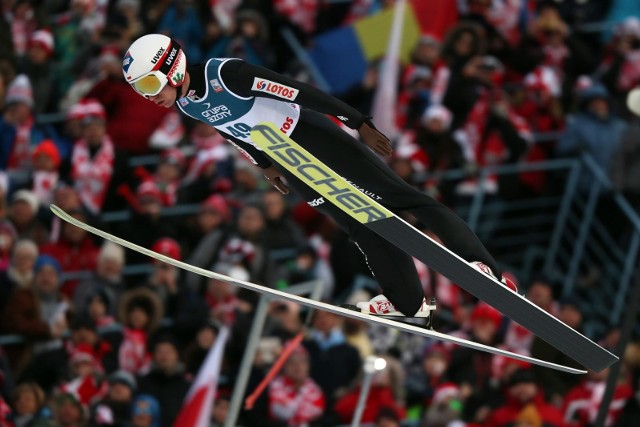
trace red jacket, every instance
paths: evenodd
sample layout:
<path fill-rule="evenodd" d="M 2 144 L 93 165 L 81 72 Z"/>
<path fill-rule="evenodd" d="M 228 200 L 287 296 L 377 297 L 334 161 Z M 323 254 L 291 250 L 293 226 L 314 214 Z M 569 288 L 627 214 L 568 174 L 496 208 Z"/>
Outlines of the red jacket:
<path fill-rule="evenodd" d="M 510 398 L 505 405 L 497 408 L 491 412 L 485 424 L 486 427 L 501 427 L 514 424 L 515 422 L 528 405 L 534 405 L 534 408 L 539 415 L 542 421 L 544 426 L 563 427 L 567 426 L 564 422 L 562 413 L 555 407 L 544 401 L 542 394 L 538 394 L 531 403 L 525 404 Z"/>
<path fill-rule="evenodd" d="M 397 404 L 393 396 L 391 388 L 383 386 L 372 385 L 366 403 L 362 416 L 361 423 L 364 424 L 374 422 L 380 408 L 385 407 L 389 407 L 394 409 L 401 419 L 405 419 L 405 409 Z M 339 416 L 342 423 L 350 423 L 354 414 L 360 394 L 360 386 L 357 389 L 346 394 L 335 403 L 334 409 Z"/>
<path fill-rule="evenodd" d="M 73 244 L 61 238 L 58 242 L 45 245 L 41 248 L 41 253 L 50 255 L 57 259 L 61 266 L 63 272 L 88 271 L 94 271 L 96 267 L 99 248 L 95 245 L 90 237 L 86 236 L 79 244 Z M 72 298 L 75 288 L 78 284 L 78 280 L 70 280 L 62 284 L 61 292 L 68 297 Z"/>
<path fill-rule="evenodd" d="M 156 105 L 140 96 L 123 80 L 105 79 L 98 83 L 89 93 L 86 97 L 98 99 L 104 106 L 107 112 L 107 133 L 111 138 L 116 148 L 131 154 L 143 154 L 148 152 L 149 148 L 148 140 L 152 134 L 160 125 L 163 119 L 171 110 Z"/>
<path fill-rule="evenodd" d="M 566 420 L 568 420 L 568 425 L 572 427 L 579 427 L 591 425 L 595 422 L 606 386 L 605 382 L 584 381 L 569 391 L 564 400 L 562 411 Z M 607 415 L 607 419 L 604 425 L 610 425 L 614 424 L 625 406 L 627 399 L 633 395 L 633 389 L 627 384 L 621 384 L 616 387 L 612 401 Z"/>

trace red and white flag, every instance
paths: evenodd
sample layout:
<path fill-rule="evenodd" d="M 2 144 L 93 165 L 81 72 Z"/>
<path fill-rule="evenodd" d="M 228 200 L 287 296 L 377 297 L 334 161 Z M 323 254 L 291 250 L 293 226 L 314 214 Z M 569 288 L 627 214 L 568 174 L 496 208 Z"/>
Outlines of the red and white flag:
<path fill-rule="evenodd" d="M 173 424 L 174 427 L 184 426 L 201 427 L 209 427 L 212 410 L 225 346 L 229 332 L 227 327 L 223 326 L 220 331 L 214 345 L 210 349 L 204 362 L 199 371 L 193 384 L 186 397 L 181 410 Z"/>
<path fill-rule="evenodd" d="M 378 79 L 378 85 L 374 98 L 372 109 L 373 122 L 380 132 L 381 132 L 391 139 L 397 136 L 398 130 L 396 124 L 397 87 L 398 81 L 400 63 L 400 47 L 402 42 L 406 0 L 396 0 L 391 30 L 386 52 Z"/>

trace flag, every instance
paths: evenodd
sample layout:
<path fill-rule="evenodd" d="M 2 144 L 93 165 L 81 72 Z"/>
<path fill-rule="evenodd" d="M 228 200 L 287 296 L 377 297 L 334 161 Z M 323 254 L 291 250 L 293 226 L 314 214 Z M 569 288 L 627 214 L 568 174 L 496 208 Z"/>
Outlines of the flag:
<path fill-rule="evenodd" d="M 390 36 L 388 40 L 386 55 L 382 64 L 382 69 L 378 75 L 378 84 L 374 97 L 372 109 L 373 121 L 377 128 L 384 134 L 392 140 L 397 134 L 396 119 L 397 85 L 398 81 L 400 56 L 400 48 L 403 30 L 404 14 L 406 4 L 406 0 L 397 0 L 394 7 L 393 21 Z"/>
<path fill-rule="evenodd" d="M 194 427 L 209 427 L 212 410 L 219 377 L 225 344 L 228 336 L 228 328 L 224 325 L 220 330 L 216 340 L 213 346 L 209 351 L 186 397 L 181 410 L 173 424 L 173 427 L 187 426 Z"/>
<path fill-rule="evenodd" d="M 392 8 L 388 8 L 378 13 L 358 20 L 352 24 L 331 30 L 314 37 L 312 45 L 308 52 L 310 57 L 329 85 L 331 93 L 336 94 L 344 93 L 352 86 L 361 82 L 370 63 L 384 56 L 391 31 L 394 12 Z M 404 26 L 401 39 L 399 55 L 403 63 L 408 63 L 411 53 L 420 37 L 420 30 L 417 18 L 412 7 L 405 7 L 404 12 Z"/>

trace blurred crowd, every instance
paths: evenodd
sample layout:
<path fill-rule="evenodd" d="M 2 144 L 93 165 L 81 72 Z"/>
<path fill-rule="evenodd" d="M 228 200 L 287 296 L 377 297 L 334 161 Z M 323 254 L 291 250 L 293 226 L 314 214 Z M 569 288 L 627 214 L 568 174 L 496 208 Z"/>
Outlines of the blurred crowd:
<path fill-rule="evenodd" d="M 239 57 L 314 84 L 311 75 L 281 37 L 280 28 L 289 28 L 303 46 L 310 46 L 314 36 L 392 6 L 393 1 L 253 0 L 170 1 L 128 0 L 2 0 L 0 56 L 0 333 L 25 338 L 3 341 L 0 350 L 0 427 L 84 426 L 171 427 L 193 379 L 223 325 L 231 327 L 210 426 L 223 426 L 259 296 L 216 280 L 203 278 L 100 240 L 52 216 L 47 207 L 52 202 L 79 219 L 165 255 L 213 271 L 280 289 L 318 279 L 324 284 L 322 299 L 334 303 L 365 301 L 378 291 L 360 251 L 337 226 L 292 195 L 283 197 L 211 127 L 179 116 L 138 96 L 123 79 L 120 62 L 130 42 L 149 32 L 165 33 L 180 41 L 191 64 L 213 57 Z M 539 172 L 477 182 L 475 172 L 483 166 L 537 162 L 589 153 L 636 208 L 640 204 L 638 122 L 626 109 L 626 93 L 640 83 L 640 19 L 619 15 L 626 1 L 460 0 L 448 2 L 455 16 L 444 34 L 423 33 L 400 75 L 392 167 L 405 180 L 452 207 L 477 192 L 510 198 L 555 192 L 553 178 Z M 374 354 L 386 359 L 387 368 L 375 374 L 362 421 L 380 427 L 415 426 L 591 426 L 595 421 L 609 371 L 572 376 L 491 355 L 402 334 L 319 311 L 306 323 L 307 312 L 295 304 L 273 301 L 249 379 L 249 392 L 260 382 L 286 343 L 304 329 L 307 336 L 251 410 L 241 411 L 240 426 L 334 426 L 351 422 L 360 391 L 363 359 Z M 440 331 L 562 364 L 574 362 L 428 268 L 418 265 L 426 295 L 438 297 L 437 327 Z M 640 413 L 640 344 L 628 346 L 605 425 L 632 426 Z M 571 300 L 556 298 L 556 285 L 544 276 L 520 285 L 530 300 L 580 331 L 584 314 Z M 374 61 L 359 84 L 335 96 L 370 114 L 382 63 Z M 621 336 L 618 329 L 596 339 L 613 352 Z M 444 171 L 466 170 L 465 179 L 441 179 Z M 614 15 L 617 21 L 595 31 L 584 30 Z"/>

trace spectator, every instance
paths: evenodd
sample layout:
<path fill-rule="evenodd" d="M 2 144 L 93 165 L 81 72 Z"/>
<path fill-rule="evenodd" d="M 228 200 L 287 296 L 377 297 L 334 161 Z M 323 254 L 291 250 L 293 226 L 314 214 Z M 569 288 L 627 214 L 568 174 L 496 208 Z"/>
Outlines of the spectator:
<path fill-rule="evenodd" d="M 133 398 L 137 387 L 135 377 L 126 371 L 117 371 L 108 376 L 108 390 L 107 395 L 92 408 L 88 427 L 109 426 L 126 426 L 131 419 Z"/>
<path fill-rule="evenodd" d="M 406 384 L 404 385 L 407 392 L 407 406 L 410 407 L 418 404 L 427 408 L 431 405 L 438 388 L 445 384 L 449 384 L 446 373 L 450 365 L 451 351 L 441 344 L 435 344 L 428 347 L 424 353 L 422 362 L 418 369 L 414 369 L 408 370 Z"/>
<path fill-rule="evenodd" d="M 183 287 L 180 276 L 180 270 L 174 266 L 154 259 L 152 260 L 153 268 L 144 287 L 149 289 L 156 294 L 162 303 L 165 315 L 173 318 L 177 313 L 180 296 Z M 161 238 L 154 243 L 150 250 L 180 261 L 182 258 L 180 245 L 174 239 L 168 238 Z"/>
<path fill-rule="evenodd" d="M 232 237 L 224 246 L 220 255 L 220 261 L 234 264 L 240 262 L 249 270 L 251 281 L 269 284 L 275 282 L 274 277 L 274 264 L 271 258 L 267 241 L 265 212 L 261 205 L 254 204 L 246 205 L 239 211 L 236 227 L 236 236 Z"/>
<path fill-rule="evenodd" d="M 53 427 L 53 423 L 49 416 L 51 415 L 46 405 L 46 395 L 40 386 L 37 383 L 29 382 L 18 384 L 12 393 L 12 403 L 14 410 L 12 422 L 14 427 Z"/>
<path fill-rule="evenodd" d="M 105 380 L 102 368 L 95 356 L 93 347 L 86 344 L 78 344 L 74 346 L 69 358 L 69 380 L 60 386 L 60 392 L 72 394 L 80 403 L 84 407 L 88 407 L 100 400 L 105 396 L 108 390 L 108 385 Z"/>
<path fill-rule="evenodd" d="M 178 1 L 171 1 L 160 18 L 156 29 L 157 31 L 168 35 L 181 43 L 185 52 L 190 52 L 186 59 L 190 63 L 197 63 L 201 61 L 202 57 L 201 42 L 203 35 L 202 23 L 194 6 Z"/>
<path fill-rule="evenodd" d="M 211 417 L 211 422 L 210 427 L 224 427 L 225 422 L 229 415 L 229 408 L 230 404 L 231 392 L 218 386 L 215 399 L 213 406 Z"/>
<path fill-rule="evenodd" d="M 401 427 L 401 418 L 395 409 L 390 407 L 383 406 L 378 410 L 375 421 L 375 427 Z"/>
<path fill-rule="evenodd" d="M 599 414 L 601 397 L 595 397 L 600 395 L 607 386 L 607 381 L 610 371 L 608 368 L 599 372 L 589 371 L 583 381 L 565 394 L 562 410 L 567 427 L 578 427 L 590 425 L 595 425 L 596 419 Z M 616 385 L 605 420 L 604 425 L 614 425 L 620 417 L 626 400 L 633 397 L 633 391 L 628 381 L 619 380 Z"/>
<path fill-rule="evenodd" d="M 19 344 L 7 349 L 12 371 L 17 378 L 24 374 L 25 378 L 30 377 L 38 380 L 40 385 L 46 390 L 53 385 L 61 374 L 61 369 L 65 362 L 60 366 L 60 356 L 65 357 L 60 338 L 67 328 L 66 312 L 68 305 L 62 298 L 59 292 L 59 284 L 61 271 L 59 263 L 52 256 L 40 255 L 34 267 L 34 281 L 30 286 L 22 288 L 16 288 L 12 293 L 5 309 L 2 324 L 4 332 L 9 333 L 21 334 L 30 340 L 25 344 Z M 30 364 L 29 372 L 24 372 Z"/>
<path fill-rule="evenodd" d="M 403 419 L 405 416 L 405 408 L 395 392 L 394 387 L 392 369 L 387 368 L 373 374 L 371 385 L 362 417 L 361 421 L 366 424 L 375 421 L 379 409 L 384 407 L 392 409 L 396 414 L 396 418 Z M 349 423 L 353 417 L 361 391 L 361 386 L 357 386 L 338 399 L 334 405 L 334 409 L 340 418 L 342 423 Z"/>
<path fill-rule="evenodd" d="M 337 315 L 320 310 L 314 313 L 313 326 L 309 338 L 304 341 L 304 345 L 310 355 L 311 377 L 323 390 L 328 407 L 332 406 L 338 390 L 343 390 L 353 382 L 361 369 L 361 361 L 357 350 L 346 342 L 344 334 L 341 329 L 341 319 Z"/>
<path fill-rule="evenodd" d="M 301 427 L 310 423 L 322 416 L 325 409 L 325 400 L 322 390 L 309 376 L 309 355 L 303 347 L 298 347 L 287 360 L 280 376 L 276 377 L 269 385 L 269 418 L 282 422 L 291 427 Z"/>
<path fill-rule="evenodd" d="M 151 358 L 148 352 L 148 343 L 149 337 L 158 327 L 163 317 L 163 310 L 161 301 L 151 290 L 140 288 L 125 292 L 119 302 L 118 310 L 120 322 L 123 326 L 123 336 L 118 355 L 120 369 L 124 370 L 133 374 L 143 374 L 147 372 L 150 366 Z"/>
<path fill-rule="evenodd" d="M 433 197 L 448 203 L 453 202 L 453 188 L 456 184 L 456 180 L 441 180 L 440 175 L 445 171 L 464 167 L 467 161 L 464 157 L 460 146 L 452 137 L 451 128 L 452 114 L 447 108 L 441 105 L 432 105 L 425 110 L 416 129 L 405 133 L 396 152 L 399 157 L 411 159 L 412 168 L 419 173 L 426 173 L 428 177 L 425 181 L 424 190 Z"/>
<path fill-rule="evenodd" d="M 80 402 L 71 394 L 67 393 L 57 395 L 54 399 L 52 409 L 54 416 L 55 427 L 84 427 L 86 420 L 85 411 Z"/>
<path fill-rule="evenodd" d="M 482 35 L 481 28 L 477 25 L 469 23 L 460 23 L 451 29 L 443 42 L 441 54 L 441 63 L 437 63 L 434 72 L 434 79 L 431 100 L 432 104 L 443 104 L 452 112 L 453 116 L 452 128 L 456 128 L 464 122 L 475 101 L 476 82 L 474 78 L 472 58 L 475 58 L 485 53 L 484 39 Z"/>
<path fill-rule="evenodd" d="M 11 262 L 5 271 L 0 271 L 0 317 L 12 292 L 17 288 L 25 288 L 30 286 L 34 275 L 34 268 L 38 253 L 38 249 L 35 243 L 30 240 L 22 239 L 15 242 L 11 251 Z M 5 239 L 8 239 L 3 231 L 11 223 L 0 223 L 0 232 Z"/>
<path fill-rule="evenodd" d="M 9 85 L 5 96 L 3 116 L 0 120 L 0 127 L 3 136 L 0 147 L 0 169 L 14 170 L 28 168 L 32 165 L 30 154 L 32 144 L 36 144 L 47 138 L 55 138 L 56 134 L 52 127 L 44 126 L 39 126 L 34 123 L 33 110 L 34 102 L 31 84 L 27 75 L 21 74 L 16 77 Z"/>
<path fill-rule="evenodd" d="M 229 200 L 236 200 L 246 204 L 257 203 L 261 200 L 261 193 L 265 187 L 264 186 L 263 180 L 258 170 L 247 160 L 243 158 L 239 158 L 235 163 L 233 182 L 234 183 L 233 190 L 228 197 Z"/>
<path fill-rule="evenodd" d="M 566 131 L 558 142 L 556 153 L 560 156 L 578 156 L 582 154 L 591 155 L 604 172 L 611 173 L 611 166 L 614 155 L 619 148 L 621 137 L 626 127 L 626 123 L 615 115 L 611 109 L 609 92 L 601 85 L 595 82 L 592 86 L 578 91 L 580 106 L 578 111 L 568 117 Z M 581 189 L 586 192 L 590 187 L 590 182 L 583 179 L 581 183 Z"/>
<path fill-rule="evenodd" d="M 560 372 L 552 374 L 537 366 L 534 366 L 533 370 L 546 395 L 552 403 L 559 405 L 562 399 L 571 388 L 577 385 L 581 377 L 565 374 Z M 534 337 L 531 347 L 531 355 L 536 358 L 540 358 L 551 362 L 579 368 L 578 364 L 566 355 L 539 338 Z M 557 318 L 578 331 L 582 331 L 582 314 L 577 305 L 569 299 L 561 302 L 558 311 Z"/>
<path fill-rule="evenodd" d="M 53 202 L 55 188 L 57 187 L 59 180 L 59 168 L 61 161 L 61 157 L 58 149 L 52 140 L 44 140 L 33 149 L 32 156 L 33 169 L 31 190 L 44 205 L 49 204 Z"/>
<path fill-rule="evenodd" d="M 294 223 L 290 216 L 284 195 L 275 189 L 270 189 L 263 194 L 262 202 L 264 209 L 266 224 L 264 235 L 267 250 L 290 249 L 299 247 L 304 244 L 305 240 L 302 231 L 298 225 Z"/>
<path fill-rule="evenodd" d="M 209 314 L 209 318 L 217 321 L 223 324 L 233 324 L 240 305 L 237 295 L 237 286 L 227 282 L 209 278 L 204 296 L 207 305 Z M 217 263 L 211 268 L 215 271 L 238 280 L 248 281 L 249 277 L 248 271 L 241 266 L 223 263 Z"/>
<path fill-rule="evenodd" d="M 625 106 L 626 94 L 637 85 L 640 83 L 640 20 L 633 16 L 626 19 L 621 23 L 616 26 L 610 50 L 602 62 L 598 70 L 602 76 L 602 81 L 613 96 L 619 111 L 626 111 Z"/>
<path fill-rule="evenodd" d="M 84 353 L 88 353 L 94 361 L 100 372 L 110 373 L 117 369 L 117 344 L 115 340 L 113 332 L 103 331 L 99 336 L 96 323 L 90 318 L 81 316 L 77 316 L 72 319 L 70 326 L 71 337 L 66 343 L 65 347 L 69 358 L 72 358 L 77 352 L 81 357 Z"/>
<path fill-rule="evenodd" d="M 63 176 L 73 182 L 74 186 L 78 192 L 84 206 L 91 214 L 96 215 L 105 210 L 113 210 L 124 205 L 118 198 L 117 191 L 120 185 L 128 181 L 127 173 L 128 169 L 126 158 L 122 152 L 117 150 L 111 137 L 106 130 L 106 114 L 104 108 L 98 101 L 90 99 L 81 102 L 80 110 L 82 127 L 81 138 L 75 141 L 70 160 L 63 167 Z"/>
<path fill-rule="evenodd" d="M 524 423 L 534 424 L 536 423 L 551 427 L 560 427 L 564 426 L 564 420 L 561 412 L 553 406 L 545 401 L 541 390 L 532 371 L 528 370 L 521 370 L 516 372 L 512 375 L 507 389 L 505 405 L 497 408 L 490 413 L 485 425 L 489 427 L 505 427 L 512 424 Z"/>
<path fill-rule="evenodd" d="M 163 427 L 170 427 L 181 409 L 183 400 L 189 389 L 190 384 L 185 377 L 185 371 L 184 367 L 180 361 L 178 349 L 174 340 L 168 336 L 164 336 L 155 341 L 153 345 L 153 363 L 151 371 L 138 379 L 138 389 L 140 394 L 148 394 L 156 398 L 162 410 L 162 420 L 160 425 Z"/>
<path fill-rule="evenodd" d="M 34 113 L 39 114 L 51 112 L 55 110 L 54 99 L 56 95 L 56 80 L 54 72 L 54 66 L 51 60 L 55 47 L 55 43 L 52 33 L 46 29 L 40 29 L 31 34 L 28 43 L 26 53 L 19 61 L 17 68 L 18 73 L 27 75 L 33 87 L 34 99 Z"/>
<path fill-rule="evenodd" d="M 106 134 L 110 136 L 116 150 L 120 150 L 129 155 L 140 155 L 149 152 L 149 140 L 154 132 L 163 122 L 166 116 L 171 115 L 171 110 L 160 107 L 146 100 L 135 93 L 124 80 L 120 67 L 109 67 L 96 85 L 84 97 L 95 99 L 103 105 L 106 113 Z"/>
<path fill-rule="evenodd" d="M 161 427 L 162 425 L 165 410 L 153 396 L 148 394 L 143 394 L 137 396 L 134 400 L 132 406 L 131 427 Z"/>
<path fill-rule="evenodd" d="M 160 191 L 161 202 L 164 207 L 173 206 L 178 202 L 179 192 L 181 185 L 181 178 L 185 167 L 186 161 L 185 157 L 181 150 L 177 148 L 170 148 L 162 151 L 155 173 L 151 174 L 145 169 L 141 167 L 136 169 L 136 173 L 141 180 L 143 184 L 150 182 Z"/>
<path fill-rule="evenodd" d="M 40 245 L 47 241 L 48 233 L 44 226 L 37 217 L 39 206 L 39 200 L 34 192 L 27 190 L 18 190 L 13 194 L 11 203 L 9 207 L 8 218 L 15 227 L 18 235 L 21 238 L 29 239 Z"/>
<path fill-rule="evenodd" d="M 249 9 L 244 9 L 236 13 L 235 30 L 233 34 L 219 38 L 213 45 L 206 56 L 207 58 L 218 57 L 227 57 L 240 58 L 252 64 L 264 66 L 269 68 L 273 66 L 275 62 L 274 50 L 268 42 L 269 34 L 268 24 L 262 14 L 257 11 Z"/>
<path fill-rule="evenodd" d="M 127 235 L 130 241 L 144 247 L 150 247 L 157 241 L 159 237 L 169 237 L 173 238 L 178 236 L 177 229 L 169 218 L 164 218 L 161 216 L 162 210 L 162 194 L 158 187 L 152 181 L 147 181 L 138 186 L 135 196 L 131 199 L 133 210 L 130 221 L 121 226 L 120 235 Z M 148 263 L 148 257 L 136 252 L 130 252 L 127 256 L 128 262 L 132 264 Z"/>
<path fill-rule="evenodd" d="M 228 226 L 231 220 L 231 211 L 227 201 L 222 196 L 214 194 L 201 203 L 197 218 L 197 228 L 194 234 L 198 235 L 198 240 L 195 245 L 187 262 L 192 265 L 203 268 L 207 268 L 213 265 L 219 255 L 219 249 L 228 236 L 230 231 Z M 199 292 L 203 286 L 204 280 L 202 276 L 192 273 L 188 273 L 186 277 L 186 283 L 190 289 Z"/>
<path fill-rule="evenodd" d="M 473 59 L 466 66 L 467 72 L 478 84 L 478 93 L 470 111 L 465 120 L 463 126 L 455 134 L 455 138 L 461 146 L 466 162 L 480 167 L 491 165 L 518 163 L 527 151 L 532 138 L 527 121 L 515 113 L 502 89 L 501 85 L 504 75 L 503 65 L 494 57 L 486 56 Z M 513 193 L 512 182 L 506 178 L 498 182 L 498 177 L 490 176 L 480 186 L 474 178 L 468 179 L 456 187 L 459 195 L 468 196 L 480 189 L 490 194 L 495 194 L 500 190 L 501 194 L 506 195 Z"/>
<path fill-rule="evenodd" d="M 524 90 L 518 96 L 514 96 L 514 110 L 519 116 L 527 119 L 532 131 L 543 136 L 542 140 L 532 144 L 525 157 L 524 162 L 531 163 L 546 160 L 552 158 L 556 143 L 556 137 L 548 138 L 548 134 L 558 133 L 564 129 L 564 118 L 560 96 L 561 92 L 560 80 L 550 67 L 542 66 L 524 76 Z M 538 194 L 546 189 L 545 174 L 541 171 L 522 173 L 519 178 L 529 189 Z"/>
<path fill-rule="evenodd" d="M 451 352 L 451 361 L 445 375 L 467 392 L 464 396 L 466 401 L 463 414 L 465 420 L 478 422 L 477 418 L 481 413 L 480 408 L 485 404 L 485 394 L 491 389 L 491 377 L 492 355 L 463 347 L 456 347 Z M 453 335 L 461 335 L 467 339 L 487 345 L 496 346 L 501 343 L 499 334 L 502 323 L 502 314 L 485 303 L 479 303 L 474 309 L 471 314 L 469 325 Z"/>
<path fill-rule="evenodd" d="M 61 236 L 55 242 L 47 244 L 41 247 L 41 253 L 53 256 L 59 262 L 63 272 L 93 271 L 96 267 L 99 250 L 94 243 L 91 236 L 85 230 L 65 222 L 62 226 Z M 78 280 L 68 280 L 63 284 L 62 289 L 63 294 L 68 297 L 72 297 L 76 287 L 78 284 Z M 80 221 L 87 222 L 87 217 L 84 211 L 80 210 L 66 211 L 72 216 Z"/>
<path fill-rule="evenodd" d="M 189 375 L 196 376 L 209 351 L 215 342 L 218 334 L 221 323 L 214 319 L 209 319 L 197 329 L 195 340 L 193 340 L 190 346 L 186 348 L 184 357 L 186 370 Z"/>
<path fill-rule="evenodd" d="M 92 273 L 92 278 L 82 282 L 75 288 L 73 296 L 74 305 L 78 311 L 90 308 L 90 297 L 94 297 L 98 295 L 104 295 L 106 298 L 107 315 L 115 315 L 116 304 L 125 290 L 125 284 L 123 281 L 122 272 L 125 261 L 124 249 L 120 246 L 111 242 L 106 241 L 101 247 L 97 257 L 97 264 L 95 272 Z"/>
<path fill-rule="evenodd" d="M 551 2 L 543 2 L 537 11 L 537 16 L 529 25 L 518 46 L 514 51 L 510 64 L 522 74 L 530 72 L 538 65 L 544 65 L 551 68 L 560 81 L 565 95 L 569 94 L 579 76 L 583 74 L 589 74 L 595 66 L 594 57 L 586 46 L 572 33 L 567 25 L 563 20 L 556 5 Z M 563 104 L 566 108 L 567 99 L 565 98 Z"/>
<path fill-rule="evenodd" d="M 453 383 L 443 383 L 434 390 L 433 398 L 424 416 L 422 424 L 423 427 L 447 427 L 451 423 L 459 419 L 462 411 L 461 392 L 458 386 Z"/>
<path fill-rule="evenodd" d="M 0 272 L 5 273 L 10 268 L 13 248 L 18 236 L 15 228 L 11 222 L 6 220 L 0 220 Z"/>

